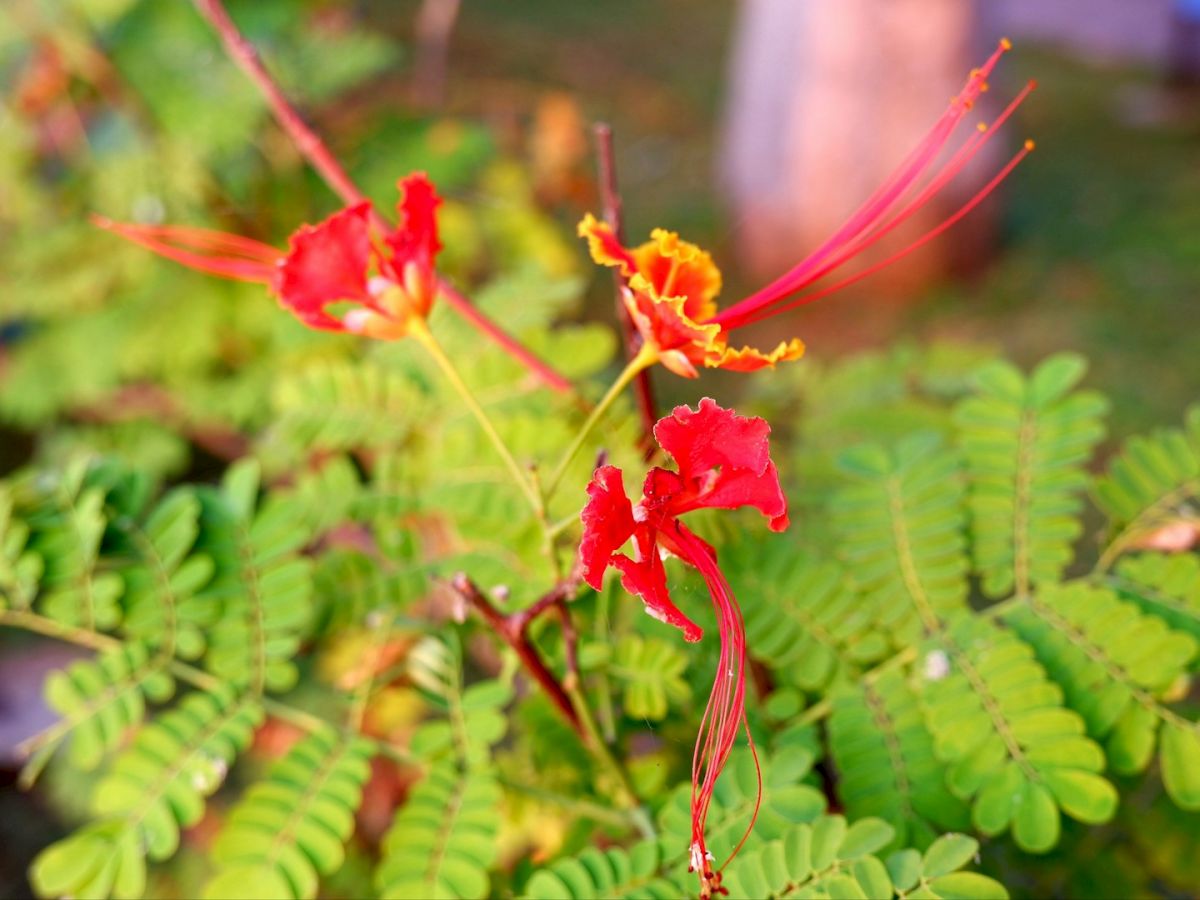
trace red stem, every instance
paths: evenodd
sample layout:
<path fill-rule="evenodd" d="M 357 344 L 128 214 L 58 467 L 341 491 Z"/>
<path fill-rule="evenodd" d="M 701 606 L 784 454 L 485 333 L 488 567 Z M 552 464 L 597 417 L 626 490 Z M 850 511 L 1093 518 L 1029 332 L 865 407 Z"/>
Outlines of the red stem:
<path fill-rule="evenodd" d="M 276 119 L 293 140 L 302 154 L 339 197 L 350 206 L 365 198 L 318 136 L 308 126 L 292 106 L 263 65 L 255 47 L 241 34 L 219 0 L 195 0 L 196 8 L 218 33 L 230 57 L 256 86 L 266 99 Z"/>
<path fill-rule="evenodd" d="M 497 610 L 478 587 L 462 572 L 452 578 L 451 587 L 469 603 L 489 625 L 515 652 L 526 670 L 542 688 L 583 741 L 588 741 L 587 735 L 569 696 L 555 675 L 547 666 L 527 636 L 528 625 L 538 613 L 565 601 L 566 585 L 559 585 L 527 610 L 507 616 Z"/>
<path fill-rule="evenodd" d="M 537 357 L 514 338 L 505 332 L 473 304 L 442 278 L 439 282 L 439 295 L 462 316 L 509 354 L 523 364 L 543 381 L 545 385 L 561 393 L 569 393 L 573 391 L 572 383 Z"/>
<path fill-rule="evenodd" d="M 618 189 L 612 128 L 607 123 L 599 122 L 594 127 L 599 173 L 599 182 L 604 218 L 620 244 L 624 245 L 622 202 Z M 634 383 L 634 390 L 641 416 L 643 429 L 642 442 L 649 455 L 653 448 L 653 427 L 658 418 L 652 382 L 648 368 L 637 373 Z M 624 281 L 618 268 L 612 268 L 617 316 L 621 325 L 627 361 L 632 361 L 641 349 L 642 339 L 635 327 L 623 301 Z"/>
<path fill-rule="evenodd" d="M 302 154 L 334 192 L 346 203 L 351 205 L 366 199 L 322 141 L 291 105 L 263 64 L 255 48 L 238 30 L 220 0 L 194 0 L 196 8 L 218 33 L 229 55 L 262 93 L 277 121 L 292 139 Z M 568 381 L 512 338 L 460 294 L 443 284 L 443 295 L 449 305 L 512 356 L 536 374 L 550 387 L 557 391 L 566 392 L 572 389 Z M 384 232 L 391 227 L 373 207 L 371 213 L 375 226 Z"/>

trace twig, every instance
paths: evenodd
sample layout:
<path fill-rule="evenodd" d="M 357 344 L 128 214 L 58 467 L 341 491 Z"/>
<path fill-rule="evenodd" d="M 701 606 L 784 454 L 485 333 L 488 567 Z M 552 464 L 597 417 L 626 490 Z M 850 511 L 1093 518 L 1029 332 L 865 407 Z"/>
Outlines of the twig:
<path fill-rule="evenodd" d="M 570 393 L 574 391 L 572 383 L 526 348 L 496 324 L 467 298 L 453 287 L 444 279 L 438 279 L 439 295 L 462 317 L 490 338 L 494 343 L 540 378 L 545 385 L 560 393 Z"/>
<path fill-rule="evenodd" d="M 631 820 L 643 836 L 654 837 L 653 825 L 638 799 L 628 774 L 613 754 L 608 744 L 599 731 L 582 689 L 576 647 L 577 635 L 565 605 L 579 585 L 578 570 L 525 610 L 507 615 L 500 613 L 464 572 L 454 575 L 451 587 L 482 616 L 489 625 L 517 654 L 525 668 L 544 690 L 575 731 L 598 764 L 610 775 L 618 804 L 630 812 Z M 528 637 L 528 627 L 540 615 L 551 608 L 559 610 L 566 647 L 568 675 L 560 682 L 546 665 Z"/>
<path fill-rule="evenodd" d="M 292 106 L 263 65 L 255 47 L 241 34 L 219 0 L 195 0 L 196 8 L 218 33 L 230 57 L 251 80 L 266 99 L 274 116 L 317 172 L 344 202 L 351 205 L 365 198 L 318 136 L 308 126 Z M 374 209 L 372 213 L 380 227 L 386 228 L 386 224 Z"/>
<path fill-rule="evenodd" d="M 624 243 L 622 203 L 618 188 L 612 127 L 606 123 L 599 122 L 594 125 L 603 216 L 620 243 Z M 643 424 L 643 450 L 653 447 L 652 432 L 657 416 L 653 387 L 648 368 L 644 369 L 635 376 L 634 389 Z M 616 312 L 621 325 L 627 361 L 634 361 L 641 349 L 643 341 L 635 327 L 623 300 L 625 284 L 619 269 L 613 268 Z"/>
<path fill-rule="evenodd" d="M 578 680 L 581 676 L 578 661 L 578 632 L 568 609 L 566 598 L 560 598 L 557 607 L 564 644 L 564 648 L 568 677 Z"/>
<path fill-rule="evenodd" d="M 522 614 L 505 615 L 498 611 L 473 581 L 464 573 L 457 573 L 451 580 L 451 586 L 488 624 L 516 653 L 527 672 L 539 684 L 575 731 L 583 740 L 587 737 L 572 701 L 554 673 L 550 670 L 528 638 L 528 626 L 533 617 Z M 546 596 L 552 599 L 548 602 L 543 597 L 536 606 L 543 610 L 558 602 L 562 585 L 556 587 Z"/>
<path fill-rule="evenodd" d="M 522 633 L 526 632 L 531 623 L 550 608 L 562 605 L 574 592 L 577 587 L 577 582 L 570 580 L 557 585 L 527 608 L 508 616 L 518 631 Z"/>
<path fill-rule="evenodd" d="M 302 154 L 334 192 L 348 205 L 367 200 L 322 141 L 291 105 L 264 66 L 255 48 L 239 31 L 219 0 L 194 0 L 196 8 L 218 33 L 229 55 L 262 93 L 278 123 L 286 131 Z M 572 388 L 569 382 L 508 335 L 466 299 L 442 282 L 442 295 L 448 304 L 511 355 L 536 374 L 550 387 L 561 392 L 569 392 Z M 390 231 L 390 225 L 372 206 L 371 215 L 376 227 L 382 231 Z"/>

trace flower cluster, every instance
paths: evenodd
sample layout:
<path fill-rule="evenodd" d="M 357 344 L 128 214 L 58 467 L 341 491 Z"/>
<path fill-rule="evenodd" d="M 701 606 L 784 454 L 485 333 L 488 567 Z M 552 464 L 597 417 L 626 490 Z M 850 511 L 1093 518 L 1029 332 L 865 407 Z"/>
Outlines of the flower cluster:
<path fill-rule="evenodd" d="M 719 641 L 716 677 L 701 721 L 693 758 L 691 867 L 700 873 L 702 897 L 720 892 L 720 867 L 715 868 L 704 838 L 708 811 L 718 778 L 742 729 L 754 750 L 745 712 L 746 636 L 738 603 L 718 566 L 716 551 L 680 520 L 695 509 L 754 507 L 777 533 L 788 526 L 787 503 L 769 449 L 770 426 L 761 419 L 743 417 L 705 397 L 694 410 L 682 405 L 654 425 L 654 438 L 676 466 L 649 468 L 636 504 L 626 494 L 621 471 L 611 466 L 598 467 L 588 487 L 578 556 L 584 581 L 599 590 L 608 567 L 618 570 L 624 589 L 641 599 L 650 615 L 681 630 L 686 641 L 700 641 L 703 630 L 671 600 L 664 559 L 671 556 L 696 570 L 706 583 L 716 613 Z M 1028 142 L 965 205 L 904 249 L 830 284 L 822 282 L 906 222 L 962 172 L 1034 87 L 1030 82 L 989 126 L 980 125 L 954 152 L 943 152 L 987 85 L 987 79 L 1009 45 L 1006 40 L 969 79 L 938 121 L 898 169 L 835 234 L 778 279 L 721 311 L 715 303 L 723 279 L 709 254 L 671 232 L 657 228 L 647 244 L 623 247 L 612 228 L 588 214 L 578 226 L 596 263 L 616 268 L 623 278 L 623 303 L 643 345 L 635 363 L 660 361 L 675 374 L 694 378 L 705 367 L 750 372 L 802 357 L 806 346 L 796 337 L 766 351 L 732 344 L 732 332 L 775 314 L 821 298 L 875 272 L 936 237 L 977 206 L 1033 148 Z M 441 199 L 426 176 L 418 172 L 399 181 L 398 225 L 387 227 L 366 202 L 354 203 L 314 226 L 303 226 L 291 235 L 286 251 L 237 235 L 186 227 L 133 225 L 97 220 L 100 225 L 179 263 L 224 277 L 262 283 L 306 326 L 391 340 L 414 334 L 430 348 L 480 422 L 543 522 L 546 496 L 558 484 L 557 474 L 546 487 L 529 481 L 424 325 L 442 285 L 433 266 L 440 246 L 435 215 Z M 619 380 L 585 425 L 557 471 L 561 473 L 604 408 L 627 382 Z M 505 337 L 501 345 L 530 362 L 528 353 Z M 554 373 L 541 373 L 555 387 Z"/>

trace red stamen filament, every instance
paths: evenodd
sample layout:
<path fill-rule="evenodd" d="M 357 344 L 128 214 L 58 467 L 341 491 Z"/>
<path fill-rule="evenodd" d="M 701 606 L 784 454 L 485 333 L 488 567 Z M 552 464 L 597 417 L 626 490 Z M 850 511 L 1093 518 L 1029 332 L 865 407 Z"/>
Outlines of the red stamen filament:
<path fill-rule="evenodd" d="M 888 233 L 913 214 L 956 176 L 1033 89 L 1032 81 L 998 118 L 982 138 L 975 134 L 956 152 L 914 202 L 886 223 L 880 224 L 923 173 L 929 169 L 981 92 L 986 89 L 986 80 L 1001 56 L 1011 45 L 1004 39 L 980 69 L 972 72 L 964 88 L 927 135 L 883 185 L 820 247 L 786 274 L 743 300 L 717 314 L 711 321 L 730 329 L 761 318 L 762 311 L 810 285 Z"/>
<path fill-rule="evenodd" d="M 744 727 L 758 776 L 758 790 L 753 814 L 741 839 L 721 868 L 725 867 L 741 849 L 754 827 L 761 803 L 762 787 L 761 770 L 745 714 L 745 682 L 746 650 L 744 625 L 739 606 L 721 572 L 703 544 L 681 525 L 675 536 L 683 555 L 700 573 L 706 582 L 718 617 L 720 644 L 718 664 L 712 691 L 702 718 L 693 758 L 692 785 L 692 847 L 697 850 L 702 881 L 713 878 L 705 838 L 706 822 L 716 783 L 728 759 L 739 730 Z"/>
<path fill-rule="evenodd" d="M 1035 87 L 1036 83 L 1030 82 L 990 126 L 971 135 L 946 163 L 941 170 L 921 191 L 887 222 L 863 233 L 846 245 L 840 253 L 820 269 L 812 273 L 805 284 L 796 286 L 795 290 L 801 290 L 834 271 L 890 234 L 924 207 L 954 179 L 986 145 Z M 758 321 L 767 316 L 802 304 L 794 302 L 779 306 L 765 305 L 749 312 L 743 317 L 726 319 L 723 324 L 730 329 Z M 924 236 L 888 260 L 893 262 L 922 245 L 929 236 Z M 992 181 L 983 191 L 991 191 L 999 182 Z M 1006 176 L 1012 169 L 1011 165 L 1003 171 Z M 971 203 L 969 208 L 973 208 L 981 197 Z M 787 298 L 781 295 L 774 303 Z"/>
<path fill-rule="evenodd" d="M 94 223 L 154 252 L 192 268 L 223 277 L 252 282 L 269 283 L 273 277 L 278 261 L 285 255 L 279 249 L 253 239 L 211 230 L 178 226 L 147 226 L 116 222 L 99 216 L 92 216 Z"/>
<path fill-rule="evenodd" d="M 1034 148 L 1033 141 L 1027 141 L 1021 150 L 971 199 L 943 222 L 903 249 L 853 275 L 834 284 L 770 309 L 762 309 L 738 321 L 738 326 L 752 324 L 772 315 L 779 314 L 816 301 L 852 285 L 883 269 L 928 243 L 950 228 L 980 204 L 1016 167 Z"/>

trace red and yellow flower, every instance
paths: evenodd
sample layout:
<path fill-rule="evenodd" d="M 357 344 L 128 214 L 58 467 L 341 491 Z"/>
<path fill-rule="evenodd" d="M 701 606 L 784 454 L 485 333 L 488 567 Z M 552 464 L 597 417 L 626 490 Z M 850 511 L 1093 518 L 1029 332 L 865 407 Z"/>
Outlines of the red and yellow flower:
<path fill-rule="evenodd" d="M 705 397 L 695 410 L 681 405 L 654 426 L 654 437 L 676 464 L 675 471 L 655 466 L 646 474 L 641 501 L 634 505 L 625 493 L 621 471 L 610 465 L 597 469 L 587 489 L 589 499 L 582 512 L 583 532 L 579 554 L 583 579 L 599 591 L 607 567 L 618 569 L 624 588 L 641 599 L 650 615 L 681 630 L 686 641 L 699 641 L 703 631 L 671 601 L 666 581 L 663 556 L 675 556 L 697 570 L 705 581 L 717 614 L 720 640 L 717 674 L 701 723 L 693 758 L 691 868 L 700 873 L 703 897 L 719 888 L 720 872 L 714 870 L 705 839 L 706 820 L 715 785 L 741 728 L 750 736 L 745 714 L 746 637 L 739 605 L 718 566 L 715 550 L 680 521 L 680 517 L 695 509 L 752 507 L 762 512 L 774 532 L 788 527 L 787 503 L 769 452 L 769 425 L 763 419 L 742 417 Z M 619 551 L 627 542 L 632 542 L 632 556 Z"/>
<path fill-rule="evenodd" d="M 435 213 L 441 201 L 425 173 L 415 173 L 399 180 L 398 225 L 382 231 L 375 223 L 368 201 L 342 209 L 316 225 L 304 225 L 291 235 L 286 251 L 249 238 L 217 231 L 179 226 L 145 226 L 97 218 L 97 224 L 178 263 L 222 277 L 265 284 L 285 308 L 310 327 L 325 330 L 350 332 L 383 339 L 403 338 L 416 321 L 426 319 L 439 289 L 434 263 L 440 247 Z"/>
<path fill-rule="evenodd" d="M 962 91 L 954 97 L 944 114 L 902 164 L 841 228 L 788 272 L 746 298 L 720 311 L 715 303 L 722 279 L 709 254 L 667 230 L 655 229 L 650 241 L 634 248 L 623 247 L 610 227 L 589 214 L 579 223 L 578 234 L 587 239 L 591 256 L 599 264 L 619 269 L 626 282 L 623 295 L 625 306 L 646 347 L 670 370 L 685 377 L 696 377 L 700 366 L 751 372 L 802 356 L 805 344 L 796 338 L 765 352 L 746 346 L 734 350 L 731 332 L 763 319 L 825 297 L 876 272 L 934 239 L 978 206 L 1034 147 L 1029 140 L 977 194 L 948 218 L 897 253 L 831 284 L 819 287 L 820 282 L 895 230 L 942 191 L 992 138 L 1036 85 L 1030 81 L 989 127 L 981 123 L 956 151 L 944 156 L 943 152 L 987 85 L 987 78 L 1010 45 L 1005 39 L 981 68 L 972 71 Z"/>
<path fill-rule="evenodd" d="M 645 345 L 656 349 L 659 360 L 670 370 L 684 377 L 696 377 L 698 367 L 718 367 L 748 372 L 802 356 L 805 346 L 799 339 L 784 342 L 767 354 L 749 347 L 729 349 L 726 329 L 712 321 L 717 313 L 715 298 L 721 289 L 722 277 L 709 254 L 670 231 L 655 228 L 649 242 L 630 250 L 622 246 L 609 226 L 588 213 L 578 227 L 579 236 L 587 238 L 591 254 L 596 263 L 618 268 L 626 280 L 622 295 L 625 306 Z"/>

